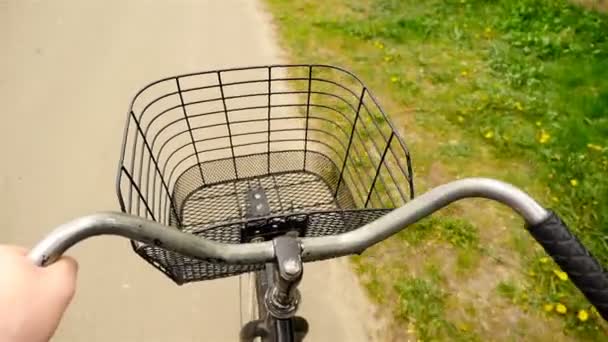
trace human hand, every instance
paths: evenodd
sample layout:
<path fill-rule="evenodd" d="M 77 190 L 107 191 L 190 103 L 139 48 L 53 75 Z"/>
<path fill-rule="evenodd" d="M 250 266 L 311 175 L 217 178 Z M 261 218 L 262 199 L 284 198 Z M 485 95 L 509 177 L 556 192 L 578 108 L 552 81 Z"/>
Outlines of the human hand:
<path fill-rule="evenodd" d="M 53 264 L 43 268 L 34 265 L 32 261 L 27 258 L 27 250 L 19 247 L 0 245 L 0 342 L 45 342 L 51 338 L 75 292 L 77 268 L 77 263 L 73 258 L 63 257 Z"/>

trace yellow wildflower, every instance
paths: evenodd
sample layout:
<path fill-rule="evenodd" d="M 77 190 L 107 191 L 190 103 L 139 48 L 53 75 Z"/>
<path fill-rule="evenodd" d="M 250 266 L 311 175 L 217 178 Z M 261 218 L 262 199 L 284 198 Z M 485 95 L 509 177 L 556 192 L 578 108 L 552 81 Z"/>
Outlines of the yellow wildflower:
<path fill-rule="evenodd" d="M 578 315 L 577 313 L 577 318 L 582 322 L 588 321 L 589 315 L 586 310 L 579 310 Z"/>
<path fill-rule="evenodd" d="M 523 109 L 523 107 L 520 102 L 515 102 L 515 104 L 514 105 L 517 110 L 522 111 Z"/>
<path fill-rule="evenodd" d="M 492 29 L 490 27 L 486 27 L 485 29 L 485 33 L 491 33 Z"/>
<path fill-rule="evenodd" d="M 543 308 L 545 312 L 549 312 L 553 311 L 554 307 L 554 305 L 550 303 L 543 305 Z"/>
<path fill-rule="evenodd" d="M 457 117 L 458 122 L 462 123 L 463 121 L 464 123 L 464 117 L 460 116 Z"/>
<path fill-rule="evenodd" d="M 557 197 L 552 197 L 552 199 L 551 197 L 552 201 L 557 202 L 559 202 L 559 198 Z"/>
<path fill-rule="evenodd" d="M 589 143 L 588 145 L 587 143 L 587 147 L 590 149 L 597 151 L 602 151 L 603 149 L 603 147 L 599 145 Z"/>
<path fill-rule="evenodd" d="M 384 49 L 384 44 L 382 42 L 376 41 L 374 42 L 374 46 L 380 49 Z"/>
<path fill-rule="evenodd" d="M 491 139 L 494 135 L 495 134 L 491 131 L 487 131 L 484 135 L 485 138 L 487 139 Z"/>
<path fill-rule="evenodd" d="M 555 307 L 556 312 L 558 312 L 560 314 L 565 314 L 567 313 L 567 309 L 566 306 L 560 303 L 558 303 Z"/>
<path fill-rule="evenodd" d="M 550 259 L 547 257 L 542 257 L 538 260 L 542 263 L 546 263 L 549 262 Z"/>
<path fill-rule="evenodd" d="M 465 70 L 462 70 L 461 72 L 461 76 L 466 77 L 468 74 L 469 73 Z"/>
<path fill-rule="evenodd" d="M 392 83 L 395 83 L 399 81 L 399 78 L 396 76 L 391 76 L 391 77 L 390 79 Z"/>
<path fill-rule="evenodd" d="M 540 127 L 542 123 L 540 122 L 542 121 L 536 121 L 535 125 L 536 123 L 536 126 Z"/>
<path fill-rule="evenodd" d="M 549 134 L 543 130 L 542 129 L 538 140 L 539 142 L 539 143 L 543 144 L 547 143 L 550 139 L 551 138 L 550 134 Z"/>
<path fill-rule="evenodd" d="M 392 61 L 393 57 L 392 59 L 392 56 L 388 55 L 386 56 L 384 56 L 384 60 L 385 62 L 389 62 Z"/>
<path fill-rule="evenodd" d="M 577 179 L 571 179 L 570 182 L 571 186 L 575 187 L 578 186 L 579 183 Z"/>
<path fill-rule="evenodd" d="M 560 280 L 564 281 L 568 280 L 568 274 L 560 270 L 553 270 L 553 272 Z"/>

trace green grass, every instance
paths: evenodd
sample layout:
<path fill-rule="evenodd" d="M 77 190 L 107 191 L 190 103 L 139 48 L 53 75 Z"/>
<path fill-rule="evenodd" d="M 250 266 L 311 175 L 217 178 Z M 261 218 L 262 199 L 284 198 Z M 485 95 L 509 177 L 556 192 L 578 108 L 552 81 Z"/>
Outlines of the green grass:
<path fill-rule="evenodd" d="M 395 314 L 399 319 L 410 322 L 410 326 L 415 328 L 419 339 L 424 341 L 440 338 L 461 341 L 471 341 L 480 340 L 477 336 L 457 328 L 454 324 L 445 319 L 446 301 L 447 295 L 438 284 L 436 280 L 428 280 L 410 277 L 408 278 L 399 279 L 394 286 L 399 298 L 398 310 Z"/>
<path fill-rule="evenodd" d="M 456 254 L 456 271 L 464 274 L 475 266 L 478 262 L 479 255 L 483 252 L 479 244 L 479 233 L 477 228 L 469 221 L 449 216 L 436 216 L 424 220 L 412 226 L 397 235 L 398 238 L 408 242 L 412 246 L 418 246 L 423 243 L 431 241 L 443 242 L 453 247 Z"/>
<path fill-rule="evenodd" d="M 517 286 L 511 282 L 502 281 L 504 282 L 500 282 L 496 288 L 498 294 L 512 301 L 515 301 L 517 296 L 518 290 Z"/>
<path fill-rule="evenodd" d="M 446 1 L 380 0 L 362 1 L 328 0 L 323 2 L 268 0 L 281 36 L 293 62 L 329 63 L 343 66 L 359 75 L 377 96 L 409 144 L 413 156 L 417 191 L 463 176 L 486 176 L 504 179 L 526 189 L 560 214 L 580 238 L 603 263 L 608 264 L 608 75 L 608 17 L 559 0 Z M 454 258 L 454 270 L 440 269 L 446 281 L 435 282 L 437 293 L 449 294 L 465 281 L 462 276 L 483 279 L 483 274 L 507 266 L 505 279 L 489 285 L 488 298 L 459 298 L 457 307 L 475 308 L 474 314 L 463 312 L 485 322 L 470 328 L 480 337 L 510 340 L 535 332 L 541 338 L 558 335 L 558 340 L 574 338 L 596 340 L 607 331 L 594 313 L 585 323 L 576 318 L 579 310 L 591 311 L 589 305 L 568 280 L 559 280 L 552 262 L 541 263 L 545 256 L 521 229 L 521 223 L 509 211 L 483 204 L 453 206 L 446 215 L 419 223 L 385 244 L 358 258 L 356 265 L 374 299 L 387 303 L 408 291 L 426 287 L 401 273 L 423 274 L 414 265 L 402 266 L 404 258 L 415 260 L 422 253 L 435 253 L 438 258 Z M 491 316 L 524 317 L 501 337 L 493 336 L 491 331 L 504 328 L 504 321 L 492 322 Z M 428 312 L 455 327 L 459 318 L 457 308 L 448 305 L 448 309 Z M 416 325 L 416 334 L 435 339 L 449 338 L 445 328 L 424 330 Z M 394 312 L 411 312 L 394 316 L 401 321 L 409 321 L 406 316 L 417 316 L 407 303 L 399 300 Z M 545 310 L 546 306 L 559 303 L 568 307 L 565 314 Z M 430 243 L 445 247 L 445 254 L 429 248 Z M 538 320 L 533 329 L 527 328 L 526 320 Z M 445 297 L 431 295 L 429 303 Z"/>
<path fill-rule="evenodd" d="M 428 240 L 430 237 L 439 238 L 449 243 L 455 247 L 459 247 L 465 249 L 478 248 L 479 238 L 477 228 L 467 221 L 459 218 L 443 216 L 445 217 L 432 217 L 421 221 L 417 224 L 398 234 L 399 237 L 415 245 L 416 245 Z"/>

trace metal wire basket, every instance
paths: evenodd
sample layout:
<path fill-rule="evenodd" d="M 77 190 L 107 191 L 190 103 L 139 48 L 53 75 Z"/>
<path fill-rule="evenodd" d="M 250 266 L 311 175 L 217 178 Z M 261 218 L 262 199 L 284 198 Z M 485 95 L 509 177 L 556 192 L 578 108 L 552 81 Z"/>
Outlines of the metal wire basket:
<path fill-rule="evenodd" d="M 122 148 L 117 181 L 118 198 L 123 212 L 141 216 L 207 239 L 234 244 L 243 242 L 243 232 L 253 220 L 299 220 L 306 223 L 301 236 L 321 236 L 339 234 L 355 229 L 403 204 L 414 195 L 410 156 L 404 143 L 370 92 L 356 76 L 340 68 L 324 65 L 276 65 L 212 71 L 166 78 L 150 84 L 137 93 L 129 109 Z M 191 259 L 152 245 L 132 242 L 135 252 L 178 283 L 218 278 L 261 269 L 263 265 L 228 265 Z M 270 214 L 262 218 L 249 218 L 247 194 L 254 188 L 265 190 Z"/>

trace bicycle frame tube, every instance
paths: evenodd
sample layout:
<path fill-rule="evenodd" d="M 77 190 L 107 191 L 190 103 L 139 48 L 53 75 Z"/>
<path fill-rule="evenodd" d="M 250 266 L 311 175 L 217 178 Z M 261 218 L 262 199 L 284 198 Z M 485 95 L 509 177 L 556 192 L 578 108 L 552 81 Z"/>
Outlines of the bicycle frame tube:
<path fill-rule="evenodd" d="M 409 225 L 458 200 L 465 198 L 478 197 L 492 199 L 507 205 L 519 213 L 531 225 L 536 225 L 548 217 L 549 213 L 527 194 L 511 185 L 496 180 L 481 178 L 469 178 L 452 182 L 433 189 L 378 219 L 356 230 L 339 235 L 301 239 L 302 261 L 312 261 L 358 253 L 396 233 Z M 236 245 L 223 244 L 199 238 L 175 229 L 169 229 L 164 225 L 138 217 L 117 213 L 102 213 L 76 219 L 59 227 L 32 249 L 28 256 L 38 265 L 44 265 L 51 262 L 76 243 L 89 237 L 99 235 L 118 235 L 171 250 L 191 257 L 214 262 L 223 262 L 233 264 L 250 264 L 272 262 L 276 258 L 272 242 L 251 243 Z"/>
<path fill-rule="evenodd" d="M 272 263 L 267 263 L 265 269 L 255 273 L 255 292 L 258 309 L 258 315 L 257 319 L 246 323 L 242 328 L 240 336 L 242 342 L 247 342 L 256 340 L 260 338 L 262 342 L 283 342 L 302 341 L 297 337 L 301 334 L 305 335 L 307 331 L 307 325 L 305 330 L 297 331 L 298 325 L 293 319 L 303 319 L 298 317 L 294 317 L 287 319 L 278 319 L 274 317 L 267 311 L 265 302 L 267 290 L 271 288 L 274 284 L 276 266 Z"/>
<path fill-rule="evenodd" d="M 277 319 L 271 315 L 269 315 L 265 307 L 265 297 L 266 293 L 258 293 L 258 302 L 261 308 L 260 313 L 261 319 L 265 319 L 265 323 L 269 333 L 271 335 L 267 340 L 274 342 L 291 342 L 295 341 L 295 333 L 292 319 Z M 258 273 L 258 276 L 263 275 L 265 279 L 262 279 L 266 282 L 265 287 L 266 290 L 273 287 L 275 280 L 276 265 L 272 263 L 268 263 L 263 273 Z"/>
<path fill-rule="evenodd" d="M 294 342 L 295 340 L 294 328 L 292 319 L 274 319 L 274 325 L 273 330 L 274 328 L 275 338 L 276 342 Z"/>

